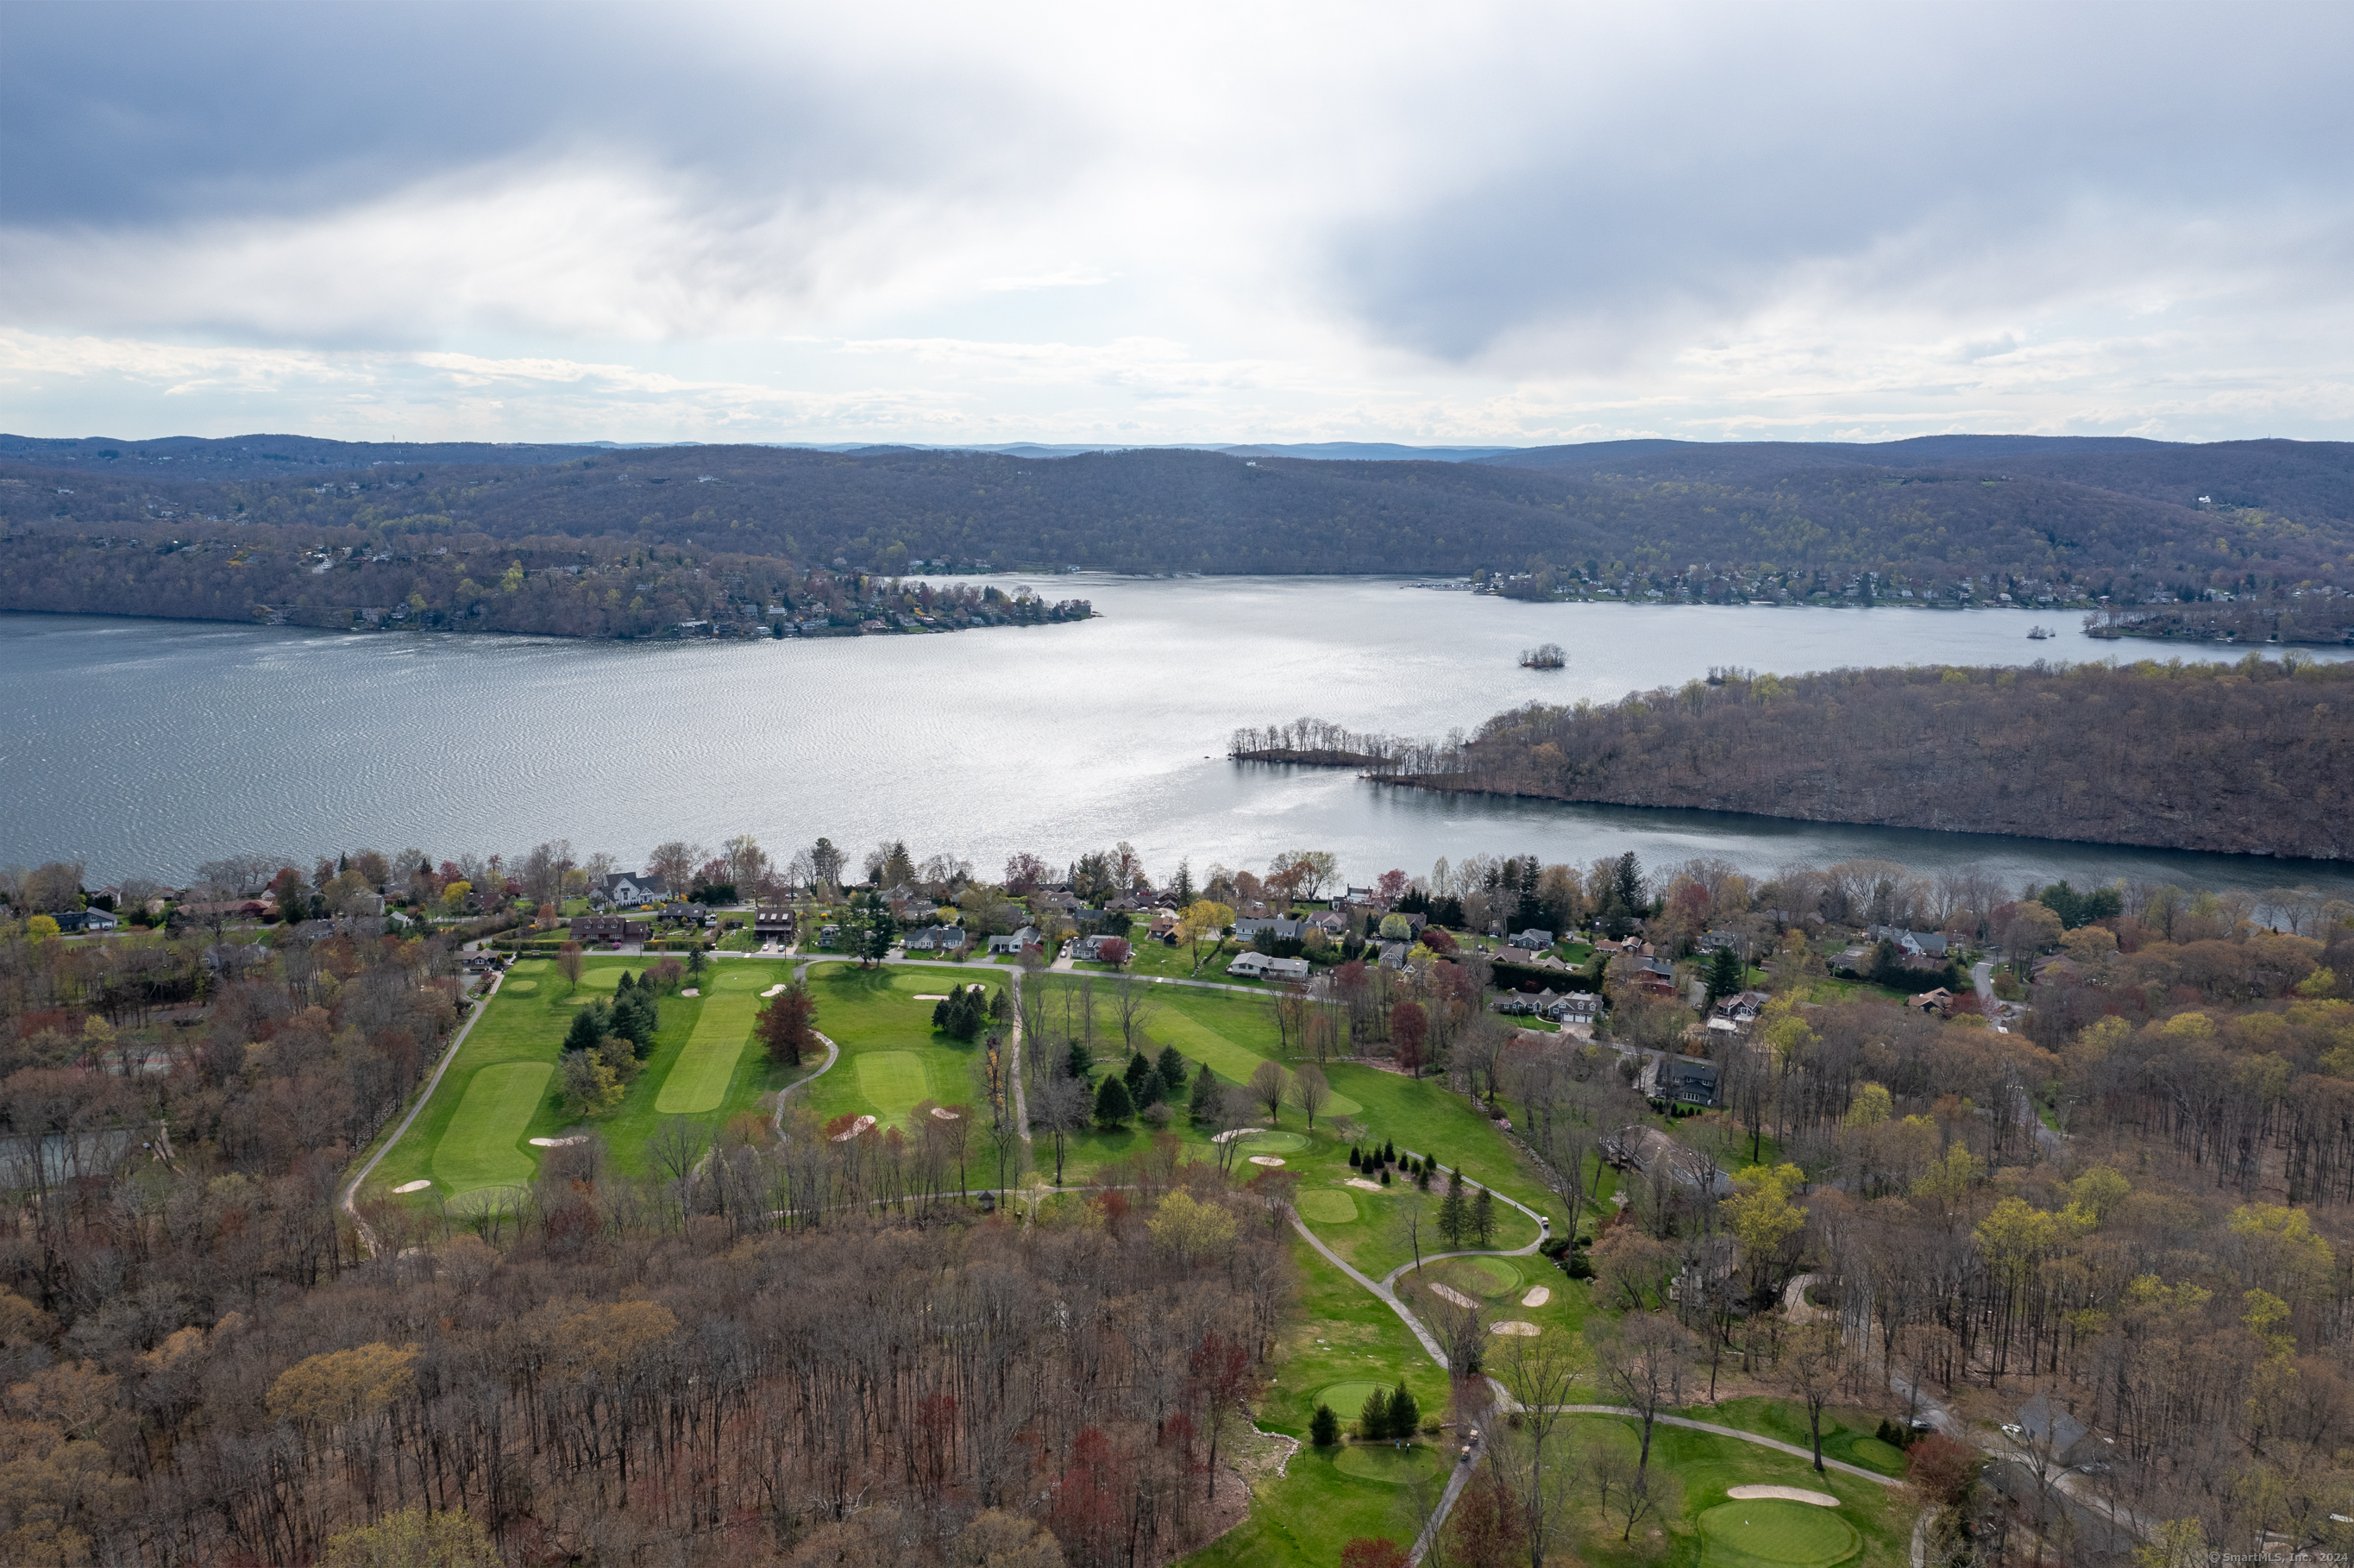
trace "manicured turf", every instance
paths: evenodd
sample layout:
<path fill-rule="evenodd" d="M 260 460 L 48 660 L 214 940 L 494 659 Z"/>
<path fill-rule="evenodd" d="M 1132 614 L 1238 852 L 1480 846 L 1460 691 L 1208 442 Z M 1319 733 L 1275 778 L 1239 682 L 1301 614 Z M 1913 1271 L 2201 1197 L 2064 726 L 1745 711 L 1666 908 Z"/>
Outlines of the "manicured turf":
<path fill-rule="evenodd" d="M 1306 1134 L 1286 1130 L 1269 1130 L 1250 1136 L 1243 1140 L 1245 1154 L 1286 1154 L 1305 1149 L 1310 1145 Z"/>
<path fill-rule="evenodd" d="M 1714 1568 L 1744 1568 L 1756 1563 L 1822 1568 L 1847 1561 L 1861 1548 L 1858 1532 L 1832 1509 L 1784 1499 L 1729 1501 L 1701 1512 L 1694 1521 L 1707 1547 L 1706 1562 Z"/>
<path fill-rule="evenodd" d="M 1836 1406 L 1824 1410 L 1820 1420 L 1824 1456 L 1890 1476 L 1904 1476 L 1908 1464 L 1901 1451 L 1873 1436 L 1881 1414 L 1866 1408 Z M 1694 1406 L 1687 1413 L 1702 1419 L 1769 1436 L 1804 1447 L 1810 1446 L 1811 1436 L 1804 1407 L 1791 1401 L 1757 1397 L 1726 1400 L 1713 1406 Z"/>
<path fill-rule="evenodd" d="M 886 1124 L 900 1122 L 921 1101 L 930 1096 L 929 1080 L 924 1058 L 914 1051 L 864 1052 L 855 1058 L 854 1071 L 859 1087 L 876 1115 Z"/>
<path fill-rule="evenodd" d="M 520 1147 L 554 1070 L 547 1063 L 514 1062 L 486 1066 L 473 1075 L 433 1153 L 433 1177 L 446 1197 L 485 1187 L 528 1184 L 536 1164 Z"/>
<path fill-rule="evenodd" d="M 1523 1275 L 1512 1260 L 1487 1257 L 1452 1259 L 1429 1272 L 1467 1293 L 1491 1298 L 1515 1294 L 1521 1289 Z"/>
<path fill-rule="evenodd" d="M 1294 1205 L 1304 1218 L 1321 1224 L 1336 1224 L 1352 1223 L 1357 1217 L 1358 1211 L 1353 1194 L 1346 1192 L 1329 1189 L 1317 1189 L 1300 1192 Z"/>
<path fill-rule="evenodd" d="M 1352 1381 L 1334 1383 L 1318 1392 L 1314 1399 L 1328 1405 L 1345 1422 L 1354 1420 L 1362 1410 L 1365 1401 L 1377 1390 L 1386 1393 L 1391 1386 L 1370 1382 Z"/>
<path fill-rule="evenodd" d="M 661 1115 L 696 1115 L 719 1107 L 749 1037 L 761 1001 L 749 988 L 766 976 L 731 974 L 719 980 L 717 995 L 707 995 L 685 1046 L 664 1077 L 654 1107 Z"/>
<path fill-rule="evenodd" d="M 1334 1467 L 1344 1475 L 1390 1485 L 1401 1485 L 1415 1479 L 1436 1478 L 1445 1464 L 1432 1445 L 1416 1443 L 1401 1448 L 1386 1444 L 1352 1444 L 1341 1446 L 1334 1459 Z"/>

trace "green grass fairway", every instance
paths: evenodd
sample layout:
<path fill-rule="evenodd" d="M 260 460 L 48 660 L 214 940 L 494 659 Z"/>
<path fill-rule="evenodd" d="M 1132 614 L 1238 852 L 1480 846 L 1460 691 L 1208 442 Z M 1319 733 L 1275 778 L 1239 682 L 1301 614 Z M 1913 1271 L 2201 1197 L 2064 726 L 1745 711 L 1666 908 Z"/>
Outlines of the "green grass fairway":
<path fill-rule="evenodd" d="M 720 1107 L 749 1037 L 761 1001 L 750 987 L 768 980 L 764 972 L 726 975 L 716 988 L 723 994 L 706 997 L 686 1045 L 663 1079 L 654 1105 L 659 1115 L 700 1115 Z"/>
<path fill-rule="evenodd" d="M 1344 1424 L 1356 1419 L 1368 1397 L 1378 1389 L 1385 1393 L 1394 1386 L 1367 1382 L 1343 1382 L 1328 1385 L 1315 1395 L 1315 1402 L 1329 1405 Z"/>
<path fill-rule="evenodd" d="M 502 981 L 501 993 L 529 994 L 538 990 L 539 980 L 530 978 L 518 979 L 510 977 Z"/>
<path fill-rule="evenodd" d="M 1323 1224 L 1335 1224 L 1355 1222 L 1359 1214 L 1353 1194 L 1344 1192 L 1326 1189 L 1307 1191 L 1298 1195 L 1295 1206 L 1303 1218 Z"/>
<path fill-rule="evenodd" d="M 1434 1448 L 1427 1445 L 1414 1443 L 1402 1450 L 1387 1444 L 1373 1445 L 1352 1445 L 1342 1448 L 1334 1457 L 1334 1467 L 1342 1474 L 1363 1479 L 1395 1485 L 1435 1476 L 1438 1464 Z"/>
<path fill-rule="evenodd" d="M 1853 1557 L 1861 1548 L 1859 1533 L 1831 1509 L 1783 1499 L 1755 1499 L 1747 1501 L 1730 1501 L 1701 1512 L 1695 1521 L 1705 1545 L 1703 1562 L 1712 1568 L 1754 1568 L 1759 1564 L 1826 1568 Z"/>
<path fill-rule="evenodd" d="M 1298 1151 L 1308 1147 L 1308 1139 L 1301 1133 L 1281 1130 L 1272 1130 L 1246 1138 L 1243 1141 L 1243 1151 L 1246 1155 L 1257 1154 L 1279 1155 Z"/>
<path fill-rule="evenodd" d="M 450 1196 L 485 1187 L 528 1184 L 536 1163 L 518 1147 L 538 1108 L 555 1068 L 545 1063 L 514 1062 L 487 1066 L 476 1072 L 433 1153 L 433 1176 Z"/>
<path fill-rule="evenodd" d="M 1517 1292 L 1524 1277 L 1512 1261 L 1494 1257 L 1478 1257 L 1455 1260 L 1451 1269 L 1480 1294 L 1494 1297 Z"/>
<path fill-rule="evenodd" d="M 919 1102 L 930 1095 L 929 1077 L 923 1057 L 912 1051 L 884 1051 L 864 1053 L 856 1058 L 855 1073 L 860 1090 L 885 1125 L 901 1123 Z"/>
<path fill-rule="evenodd" d="M 1906 1463 L 1902 1450 L 1875 1437 L 1865 1436 L 1855 1439 L 1850 1447 L 1853 1461 L 1885 1474 L 1902 1475 L 1905 1472 Z"/>

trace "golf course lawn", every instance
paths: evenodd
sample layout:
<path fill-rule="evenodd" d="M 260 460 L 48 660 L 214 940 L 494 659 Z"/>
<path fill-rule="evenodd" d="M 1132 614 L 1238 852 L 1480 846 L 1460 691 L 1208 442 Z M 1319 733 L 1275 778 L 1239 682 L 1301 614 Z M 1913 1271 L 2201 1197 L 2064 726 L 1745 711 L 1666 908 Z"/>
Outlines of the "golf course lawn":
<path fill-rule="evenodd" d="M 550 959 L 527 959 L 514 965 L 476 1021 L 438 1087 L 399 1141 L 387 1150 L 370 1180 L 388 1189 L 423 1179 L 434 1183 L 406 1201 L 429 1205 L 484 1187 L 520 1185 L 531 1181 L 542 1154 L 528 1139 L 562 1134 L 573 1124 L 563 1110 L 557 1063 L 566 1032 L 579 1006 L 612 996 L 622 972 L 642 972 L 650 959 L 618 957 L 588 960 L 577 988 L 566 982 Z M 763 1053 L 746 1049 L 762 991 L 790 977 L 783 962 L 727 959 L 701 976 L 702 997 L 662 996 L 655 1041 L 618 1110 L 589 1124 L 607 1143 L 613 1169 L 624 1174 L 645 1174 L 644 1142 L 675 1106 L 694 1107 L 693 1114 L 716 1121 L 754 1107 L 762 1094 L 800 1075 L 770 1065 Z"/>
<path fill-rule="evenodd" d="M 554 1071 L 551 1064 L 514 1060 L 483 1067 L 472 1075 L 432 1155 L 433 1178 L 441 1189 L 452 1195 L 485 1187 L 528 1184 L 536 1163 L 522 1150 L 522 1143 Z"/>
<path fill-rule="evenodd" d="M 880 967 L 866 969 L 846 962 L 812 966 L 807 982 L 816 1007 L 816 1028 L 841 1047 L 842 1060 L 806 1090 L 812 1108 L 823 1120 L 844 1115 L 874 1115 L 884 1126 L 901 1124 L 926 1100 L 948 1107 L 968 1104 L 977 1097 L 976 1067 L 985 1061 L 984 1041 L 960 1042 L 931 1027 L 934 1001 L 956 984 L 1002 983 L 1002 978 L 964 966 Z"/>
<path fill-rule="evenodd" d="M 702 1000 L 701 1012 L 682 1053 L 663 1077 L 654 1109 L 662 1115 L 698 1115 L 718 1108 L 751 1036 L 755 1020 L 763 1003 L 754 987 L 766 979 L 765 965 L 761 973 L 727 972 L 716 978 Z"/>
<path fill-rule="evenodd" d="M 1674 1481 L 1661 1519 L 1638 1528 L 1633 1542 L 1621 1541 L 1623 1520 L 1605 1520 L 1589 1494 L 1580 1498 L 1573 1531 L 1578 1560 L 1599 1568 L 1649 1568 L 1672 1563 L 1705 1568 L 1826 1568 L 1852 1562 L 1860 1568 L 1899 1568 L 1909 1561 L 1910 1532 L 1918 1505 L 1905 1489 L 1893 1489 L 1836 1471 L 1818 1476 L 1807 1460 L 1733 1438 L 1663 1425 L 1654 1429 L 1651 1465 Z M 1638 1446 L 1638 1425 L 1628 1417 L 1581 1416 L 1571 1419 L 1567 1436 L 1578 1452 L 1590 1455 L 1609 1445 L 1632 1457 Z M 1781 1485 L 1827 1493 L 1841 1499 L 1837 1510 L 1776 1499 L 1731 1502 L 1734 1512 L 1722 1511 L 1730 1488 L 1753 1484 Z M 1646 1537 L 1651 1527 L 1664 1531 L 1659 1540 Z"/>

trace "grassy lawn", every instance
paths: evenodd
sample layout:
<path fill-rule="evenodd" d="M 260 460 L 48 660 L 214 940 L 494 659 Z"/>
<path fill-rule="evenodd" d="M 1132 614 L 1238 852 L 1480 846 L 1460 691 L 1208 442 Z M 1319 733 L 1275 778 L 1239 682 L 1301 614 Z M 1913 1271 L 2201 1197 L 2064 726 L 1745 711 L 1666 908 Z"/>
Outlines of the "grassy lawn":
<path fill-rule="evenodd" d="M 1574 1543 L 1578 1561 L 1602 1568 L 1826 1568 L 1843 1562 L 1863 1568 L 1896 1568 L 1909 1560 L 1910 1530 L 1917 1507 L 1901 1491 L 1834 1472 L 1818 1477 L 1807 1461 L 1730 1438 L 1665 1426 L 1654 1430 L 1651 1464 L 1674 1477 L 1683 1495 L 1668 1518 L 1638 1524 L 1632 1541 L 1622 1540 L 1622 1524 L 1602 1520 L 1588 1491 L 1580 1497 Z M 1572 1443 L 1589 1455 L 1607 1445 L 1633 1455 L 1638 1444 L 1636 1425 L 1625 1418 L 1579 1417 L 1570 1423 Z M 1730 1503 L 1728 1488 L 1755 1484 L 1791 1486 L 1834 1495 L 1841 1500 L 1838 1509 L 1769 1499 Z"/>
<path fill-rule="evenodd" d="M 527 1139 L 558 1134 L 567 1128 L 555 1069 L 562 1041 L 578 1007 L 612 995 L 621 973 L 642 971 L 647 959 L 588 959 L 578 989 L 568 986 L 548 959 L 527 959 L 514 965 L 474 1025 L 431 1100 L 378 1167 L 374 1179 L 392 1187 L 424 1178 L 436 1183 L 413 1201 L 438 1202 L 477 1188 L 528 1183 L 536 1169 L 540 1152 Z M 731 962 L 701 977 L 706 996 L 661 998 L 656 1042 L 619 1109 L 593 1124 L 610 1148 L 613 1167 L 623 1173 L 644 1173 L 644 1140 L 682 1099 L 714 1120 L 755 1106 L 760 1095 L 796 1075 L 772 1069 L 762 1053 L 746 1049 L 760 991 L 790 977 L 783 963 Z"/>
<path fill-rule="evenodd" d="M 808 983 L 817 1009 L 816 1027 L 842 1048 L 843 1060 L 807 1091 L 821 1116 L 873 1115 L 886 1125 L 903 1122 L 917 1105 L 928 1099 L 947 1107 L 966 1104 L 975 1098 L 974 1069 L 983 1058 L 982 1044 L 960 1042 L 931 1028 L 932 998 L 945 995 L 953 984 L 1002 983 L 968 966 L 860 968 L 851 963 L 812 966 Z"/>
<path fill-rule="evenodd" d="M 1823 1451 L 1827 1459 L 1839 1460 L 1885 1475 L 1901 1477 L 1905 1473 L 1906 1464 L 1903 1451 L 1873 1436 L 1885 1413 L 1857 1407 L 1832 1407 L 1822 1413 Z M 1804 1447 L 1809 1446 L 1810 1438 L 1804 1406 L 1784 1400 L 1751 1396 L 1682 1411 L 1691 1417 L 1769 1436 Z"/>
<path fill-rule="evenodd" d="M 1447 1413 L 1447 1381 L 1392 1312 L 1296 1239 L 1292 1248 L 1301 1287 L 1300 1298 L 1285 1320 L 1271 1363 L 1272 1377 L 1257 1416 L 1259 1426 L 1299 1439 L 1303 1445 L 1280 1478 L 1269 1473 L 1259 1482 L 1249 1520 L 1185 1562 L 1199 1568 L 1331 1568 L 1346 1541 L 1358 1535 L 1407 1541 L 1412 1528 L 1405 1482 L 1418 1473 L 1438 1482 L 1448 1461 L 1440 1448 L 1423 1443 L 1400 1452 L 1383 1446 L 1342 1445 L 1324 1450 L 1304 1446 L 1316 1404 L 1330 1403 L 1346 1425 L 1373 1387 L 1394 1388 L 1403 1376 L 1426 1416 Z"/>

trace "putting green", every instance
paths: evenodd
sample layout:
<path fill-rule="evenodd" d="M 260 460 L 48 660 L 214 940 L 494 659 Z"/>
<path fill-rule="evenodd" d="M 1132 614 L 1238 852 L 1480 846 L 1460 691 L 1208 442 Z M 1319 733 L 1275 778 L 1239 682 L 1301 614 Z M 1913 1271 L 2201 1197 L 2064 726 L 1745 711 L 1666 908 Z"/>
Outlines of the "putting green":
<path fill-rule="evenodd" d="M 502 993 L 527 994 L 536 991 L 539 983 L 536 979 L 516 979 L 510 977 L 503 981 L 500 990 Z"/>
<path fill-rule="evenodd" d="M 1702 1562 L 1712 1568 L 1756 1568 L 1759 1564 L 1824 1568 L 1847 1561 L 1861 1550 L 1860 1535 L 1836 1510 L 1810 1504 L 1780 1499 L 1732 1500 L 1700 1513 L 1696 1522 L 1707 1547 Z"/>
<path fill-rule="evenodd" d="M 1333 1460 L 1335 1469 L 1353 1477 L 1394 1485 L 1403 1484 L 1426 1476 L 1432 1467 L 1433 1451 L 1428 1446 L 1415 1443 L 1403 1449 L 1385 1444 L 1352 1444 L 1342 1448 Z"/>
<path fill-rule="evenodd" d="M 435 1148 L 432 1158 L 433 1175 L 452 1195 L 486 1187 L 528 1184 L 535 1171 L 535 1161 L 519 1147 L 555 1070 L 551 1063 L 516 1062 L 487 1065 L 476 1071 Z"/>
<path fill-rule="evenodd" d="M 1519 1268 L 1507 1259 L 1490 1257 L 1477 1257 L 1454 1260 L 1454 1270 L 1467 1278 L 1467 1284 L 1483 1295 L 1499 1296 L 1519 1289 L 1523 1277 Z"/>
<path fill-rule="evenodd" d="M 1353 1222 L 1358 1216 L 1358 1209 L 1353 1195 L 1348 1192 L 1330 1190 L 1314 1190 L 1298 1194 L 1294 1205 L 1304 1218 L 1324 1224 L 1342 1224 Z"/>
<path fill-rule="evenodd" d="M 1280 1129 L 1266 1131 L 1242 1139 L 1245 1154 L 1267 1153 L 1280 1154 L 1306 1149 L 1309 1140 L 1304 1134 Z"/>
<path fill-rule="evenodd" d="M 656 1112 L 665 1115 L 695 1115 L 715 1109 L 721 1104 L 750 1034 L 759 1005 L 758 996 L 748 992 L 735 992 L 705 999 L 690 1038 L 665 1077 L 655 1100 Z"/>
<path fill-rule="evenodd" d="M 1330 1406 L 1344 1424 L 1354 1421 L 1361 1412 L 1366 1399 L 1378 1389 L 1386 1393 L 1390 1385 L 1354 1381 L 1334 1383 L 1319 1392 L 1317 1397 L 1320 1402 Z"/>
<path fill-rule="evenodd" d="M 769 965 L 739 965 L 726 968 L 705 981 L 705 989 L 729 991 L 760 991 L 776 982 L 776 977 Z"/>
<path fill-rule="evenodd" d="M 864 1052 L 856 1058 L 855 1076 L 860 1089 L 881 1121 L 886 1125 L 903 1121 L 915 1106 L 929 1095 L 928 1075 L 923 1057 L 912 1051 Z"/>

